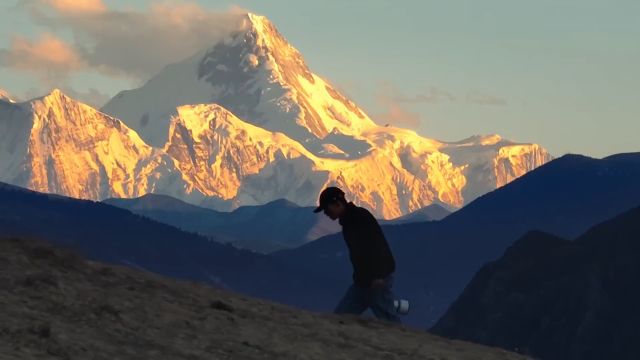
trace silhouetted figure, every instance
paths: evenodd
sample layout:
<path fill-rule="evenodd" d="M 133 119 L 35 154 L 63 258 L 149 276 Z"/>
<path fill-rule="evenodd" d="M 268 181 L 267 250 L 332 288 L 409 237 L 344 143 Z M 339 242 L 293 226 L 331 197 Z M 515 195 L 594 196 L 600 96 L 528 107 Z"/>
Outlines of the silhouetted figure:
<path fill-rule="evenodd" d="M 336 187 L 328 187 L 320 193 L 319 206 L 313 211 L 317 213 L 323 211 L 325 215 L 334 220 L 339 219 L 343 236 L 349 250 L 351 262 L 353 266 L 353 283 L 347 290 L 344 296 L 335 308 L 334 313 L 362 314 L 367 308 L 371 308 L 377 318 L 400 323 L 396 308 L 397 304 L 392 292 L 393 274 L 396 264 L 390 249 L 376 218 L 365 208 L 357 206 L 352 202 L 347 202 L 343 191 Z"/>

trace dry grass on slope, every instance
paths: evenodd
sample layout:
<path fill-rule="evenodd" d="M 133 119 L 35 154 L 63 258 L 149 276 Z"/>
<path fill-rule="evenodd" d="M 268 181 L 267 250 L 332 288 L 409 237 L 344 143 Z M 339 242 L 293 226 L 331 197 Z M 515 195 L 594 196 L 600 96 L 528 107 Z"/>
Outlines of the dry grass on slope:
<path fill-rule="evenodd" d="M 463 342 L 444 339 L 424 332 L 372 320 L 308 312 L 265 301 L 250 298 L 195 283 L 176 280 L 129 268 L 88 261 L 73 253 L 41 242 L 11 239 L 0 241 L 0 359 L 323 359 L 526 359 L 521 356 L 501 350 Z"/>

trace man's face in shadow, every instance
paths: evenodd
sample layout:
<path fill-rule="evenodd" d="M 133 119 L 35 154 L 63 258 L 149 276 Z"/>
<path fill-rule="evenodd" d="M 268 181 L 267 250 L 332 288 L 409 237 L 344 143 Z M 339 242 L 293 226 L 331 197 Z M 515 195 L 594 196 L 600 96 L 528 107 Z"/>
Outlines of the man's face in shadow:
<path fill-rule="evenodd" d="M 335 220 L 342 216 L 345 210 L 345 206 L 343 203 L 339 202 L 332 202 L 334 203 L 329 203 L 324 209 L 324 214 L 330 218 L 330 219 Z"/>

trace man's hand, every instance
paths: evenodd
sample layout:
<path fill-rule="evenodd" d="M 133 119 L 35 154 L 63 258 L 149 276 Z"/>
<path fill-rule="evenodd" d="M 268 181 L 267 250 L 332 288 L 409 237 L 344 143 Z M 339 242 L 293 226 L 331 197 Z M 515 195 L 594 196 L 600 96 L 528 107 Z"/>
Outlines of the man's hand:
<path fill-rule="evenodd" d="M 371 283 L 371 288 L 380 288 L 384 287 L 385 283 L 384 279 L 380 278 L 376 279 L 374 279 Z"/>

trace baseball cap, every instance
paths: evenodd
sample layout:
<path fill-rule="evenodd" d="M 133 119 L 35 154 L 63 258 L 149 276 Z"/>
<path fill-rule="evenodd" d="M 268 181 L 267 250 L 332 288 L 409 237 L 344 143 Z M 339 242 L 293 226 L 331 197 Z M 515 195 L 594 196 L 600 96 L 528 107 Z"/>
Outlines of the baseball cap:
<path fill-rule="evenodd" d="M 326 205 L 339 199 L 344 199 L 345 193 L 340 189 L 336 187 L 328 187 L 322 191 L 319 198 L 319 206 L 312 212 L 317 213 L 323 211 Z"/>

